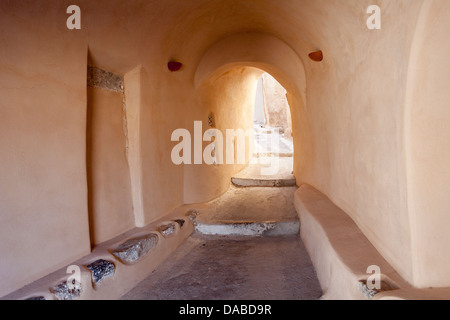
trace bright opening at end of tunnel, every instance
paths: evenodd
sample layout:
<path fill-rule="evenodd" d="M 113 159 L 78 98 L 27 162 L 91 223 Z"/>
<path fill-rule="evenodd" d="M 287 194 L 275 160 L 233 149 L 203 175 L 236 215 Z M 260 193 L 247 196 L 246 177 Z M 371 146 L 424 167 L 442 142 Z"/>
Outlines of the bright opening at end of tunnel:
<path fill-rule="evenodd" d="M 278 175 L 285 171 L 289 174 L 292 174 L 293 156 L 292 122 L 290 108 L 286 95 L 287 91 L 275 78 L 268 73 L 264 73 L 257 79 L 257 84 L 254 111 L 254 128 L 255 132 L 253 157 L 251 163 L 263 166 L 267 166 L 275 161 L 278 163 L 277 168 L 273 175 Z"/>
<path fill-rule="evenodd" d="M 281 84 L 266 72 L 258 79 L 256 84 L 254 105 L 249 122 L 253 124 L 248 128 L 224 127 L 217 127 L 218 120 L 213 112 L 209 112 L 207 124 L 203 121 L 194 121 L 194 133 L 192 138 L 191 132 L 182 128 L 174 130 L 172 134 L 171 140 L 179 143 L 172 148 L 171 158 L 174 165 L 199 165 L 203 164 L 210 165 L 258 165 L 258 176 L 274 176 L 279 175 L 281 171 L 286 171 L 286 164 L 290 175 L 292 171 L 293 154 L 292 131 L 292 123 L 289 106 L 286 96 L 287 92 Z M 239 107 L 233 105 L 234 112 L 240 113 Z M 282 163 L 280 167 L 280 158 L 285 158 Z"/>

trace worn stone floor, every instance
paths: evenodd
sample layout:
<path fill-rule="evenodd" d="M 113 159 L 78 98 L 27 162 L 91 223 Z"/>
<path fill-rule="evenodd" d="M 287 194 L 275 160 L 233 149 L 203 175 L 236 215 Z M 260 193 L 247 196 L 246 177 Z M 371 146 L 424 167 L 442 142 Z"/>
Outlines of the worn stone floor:
<path fill-rule="evenodd" d="M 123 296 L 120 300 L 315 300 L 320 298 L 322 293 L 314 268 L 299 236 L 256 237 L 207 236 L 199 234 L 195 234 L 187 240 L 162 264 L 148 277 L 129 292 Z"/>

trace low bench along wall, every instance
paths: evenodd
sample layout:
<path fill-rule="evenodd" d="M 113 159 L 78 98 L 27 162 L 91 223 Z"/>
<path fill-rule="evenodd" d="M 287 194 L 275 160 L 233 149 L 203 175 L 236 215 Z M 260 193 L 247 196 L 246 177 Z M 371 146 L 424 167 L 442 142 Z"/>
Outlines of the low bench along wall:
<path fill-rule="evenodd" d="M 308 185 L 302 185 L 295 195 L 295 207 L 300 218 L 301 226 L 301 237 L 309 253 L 315 268 L 324 293 L 323 299 L 377 299 L 387 296 L 395 297 L 395 293 L 410 287 L 378 252 L 348 215 L 329 200 L 325 195 Z M 378 266 L 381 272 L 381 286 L 379 290 L 370 290 L 366 283 L 371 274 L 367 273 L 369 266 Z"/>
<path fill-rule="evenodd" d="M 195 209 L 181 207 L 162 219 L 142 228 L 135 228 L 109 241 L 103 243 L 96 247 L 92 253 L 67 266 L 48 275 L 0 299 L 3 300 L 111 300 L 118 299 L 151 274 L 157 266 L 166 260 L 170 254 L 194 232 L 195 219 L 198 213 Z"/>

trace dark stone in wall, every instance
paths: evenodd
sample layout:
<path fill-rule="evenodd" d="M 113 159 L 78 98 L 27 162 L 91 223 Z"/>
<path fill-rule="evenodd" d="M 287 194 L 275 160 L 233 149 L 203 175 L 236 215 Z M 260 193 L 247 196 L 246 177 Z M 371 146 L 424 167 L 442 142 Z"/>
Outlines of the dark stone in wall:
<path fill-rule="evenodd" d="M 382 280 L 380 283 L 380 288 L 375 288 L 371 289 L 367 284 L 367 280 L 361 280 L 358 282 L 358 286 L 361 292 L 368 299 L 373 299 L 373 297 L 377 294 L 381 292 L 389 291 L 398 289 L 396 286 L 387 282 Z"/>
<path fill-rule="evenodd" d="M 161 225 L 158 229 L 161 234 L 165 237 L 167 237 L 171 235 L 175 232 L 175 224 L 173 223 L 169 223 L 167 224 Z"/>
<path fill-rule="evenodd" d="M 196 219 L 200 213 L 198 210 L 194 209 L 190 209 L 186 214 L 186 215 L 196 227 L 197 223 Z"/>
<path fill-rule="evenodd" d="M 158 236 L 154 233 L 138 238 L 128 240 L 120 245 L 114 250 L 111 252 L 119 259 L 125 263 L 132 263 L 137 261 L 150 251 L 154 247 L 158 244 Z"/>
<path fill-rule="evenodd" d="M 51 289 L 51 291 L 55 296 L 58 300 L 73 300 L 79 298 L 81 293 L 81 283 L 77 282 L 76 280 L 72 280 L 72 284 L 68 285 L 67 281 L 62 282 L 56 286 Z"/>
<path fill-rule="evenodd" d="M 33 297 L 28 298 L 25 300 L 36 301 L 34 300 L 39 301 L 46 300 L 45 297 L 41 296 L 35 296 Z"/>
<path fill-rule="evenodd" d="M 115 266 L 112 262 L 101 259 L 100 259 L 86 266 L 92 273 L 92 277 L 95 284 L 100 284 L 103 279 L 108 278 L 113 276 L 115 271 Z"/>
<path fill-rule="evenodd" d="M 88 66 L 87 77 L 87 83 L 88 87 L 95 87 L 112 91 L 122 93 L 124 92 L 124 80 L 122 76 L 114 73 L 91 66 Z"/>

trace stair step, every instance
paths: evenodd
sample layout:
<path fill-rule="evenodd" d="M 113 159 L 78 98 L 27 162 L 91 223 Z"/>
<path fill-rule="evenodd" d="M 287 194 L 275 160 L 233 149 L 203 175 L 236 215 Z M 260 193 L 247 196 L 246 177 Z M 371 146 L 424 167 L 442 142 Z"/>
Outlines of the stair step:
<path fill-rule="evenodd" d="M 253 157 L 258 158 L 289 158 L 293 157 L 293 153 L 291 152 L 281 152 L 283 153 L 277 152 L 259 152 L 253 154 Z"/>
<path fill-rule="evenodd" d="M 295 177 L 293 177 L 289 179 L 263 179 L 241 178 L 232 178 L 231 180 L 233 184 L 234 185 L 238 187 L 285 187 L 294 186 L 296 185 L 296 181 Z"/>
<path fill-rule="evenodd" d="M 206 235 L 239 236 L 268 236 L 295 235 L 299 233 L 300 227 L 300 222 L 293 203 L 294 195 L 298 188 L 294 187 L 276 188 L 278 187 L 266 188 L 239 188 L 231 185 L 227 193 L 218 198 L 207 203 L 200 209 L 195 217 L 194 222 L 196 232 Z"/>
<path fill-rule="evenodd" d="M 197 223 L 195 227 L 196 232 L 206 235 L 238 236 L 272 236 L 295 235 L 299 234 L 300 226 L 300 222 L 296 219 L 291 221 L 263 222 L 241 222 L 237 223 L 229 222 L 211 224 L 203 223 Z"/>
<path fill-rule="evenodd" d="M 277 187 L 296 186 L 296 179 L 292 173 L 293 169 L 293 157 L 277 158 L 265 157 L 256 159 L 240 172 L 235 175 L 231 178 L 231 182 L 238 187 Z"/>

